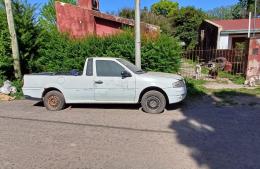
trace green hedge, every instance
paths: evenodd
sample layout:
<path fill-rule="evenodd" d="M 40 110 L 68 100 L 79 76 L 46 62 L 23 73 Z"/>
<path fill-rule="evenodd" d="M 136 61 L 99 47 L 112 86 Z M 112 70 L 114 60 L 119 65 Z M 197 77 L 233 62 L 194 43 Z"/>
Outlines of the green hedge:
<path fill-rule="evenodd" d="M 72 40 L 65 35 L 61 35 L 57 32 L 53 34 L 47 36 L 40 50 L 38 59 L 33 62 L 33 68 L 34 72 L 45 71 L 67 71 L 73 69 L 83 70 L 82 69 L 86 58 L 95 56 L 106 57 L 119 57 L 124 58 L 134 63 L 134 35 L 129 31 L 125 31 L 127 32 L 116 35 L 105 37 L 97 37 L 93 36 L 85 39 L 79 40 Z M 151 71 L 173 72 L 177 72 L 180 66 L 180 59 L 182 50 L 179 44 L 179 41 L 171 37 L 167 37 L 166 35 L 162 35 L 157 38 L 143 38 L 142 43 L 142 65 L 143 69 Z"/>
<path fill-rule="evenodd" d="M 95 56 L 106 57 L 119 57 L 127 59 L 133 63 L 135 62 L 134 41 L 133 33 L 129 31 L 116 35 L 105 37 L 99 37 L 93 36 L 80 40 L 73 40 L 66 35 L 62 35 L 58 31 L 53 31 L 47 32 L 41 35 L 41 43 L 37 51 L 37 56 L 34 56 L 25 66 L 22 58 L 22 64 L 23 72 L 28 72 L 29 69 L 32 72 L 43 72 L 64 71 L 68 71 L 74 69 L 82 70 L 86 58 Z M 176 39 L 163 34 L 156 38 L 152 38 L 142 37 L 142 69 L 150 71 L 158 71 L 174 73 L 178 71 L 180 66 L 180 59 L 182 50 L 177 39 Z M 3 57 L 0 57 L 0 79 L 13 79 L 13 70 L 11 53 L 9 44 L 6 46 L 4 36 L 0 36 L 0 53 Z"/>

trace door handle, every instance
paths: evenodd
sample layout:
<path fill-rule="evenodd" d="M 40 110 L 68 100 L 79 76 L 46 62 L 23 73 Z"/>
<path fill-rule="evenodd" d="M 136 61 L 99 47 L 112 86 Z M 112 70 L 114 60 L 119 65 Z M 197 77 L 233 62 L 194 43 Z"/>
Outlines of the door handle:
<path fill-rule="evenodd" d="M 99 80 L 100 81 L 95 81 L 95 84 L 103 84 L 103 81 Z"/>

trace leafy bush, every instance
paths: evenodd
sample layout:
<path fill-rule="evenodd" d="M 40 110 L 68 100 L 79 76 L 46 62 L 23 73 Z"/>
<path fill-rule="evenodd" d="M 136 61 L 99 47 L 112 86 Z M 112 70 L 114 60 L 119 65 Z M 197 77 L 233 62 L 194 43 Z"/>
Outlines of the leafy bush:
<path fill-rule="evenodd" d="M 179 41 L 171 37 L 169 37 L 165 35 L 161 35 L 158 39 L 150 39 L 146 40 L 143 42 L 142 53 L 142 61 L 144 69 L 147 70 L 154 71 L 169 72 L 169 73 L 178 71 L 180 67 L 180 63 L 182 51 L 182 49 L 180 46 Z"/>
<path fill-rule="evenodd" d="M 45 40 L 44 45 L 39 51 L 40 52 L 40 56 L 35 62 L 38 71 L 66 71 L 74 69 L 82 70 L 86 58 L 95 56 L 102 57 L 119 57 L 124 58 L 134 63 L 135 56 L 134 51 L 134 39 L 133 35 L 130 30 L 126 32 L 116 35 L 105 37 L 99 37 L 93 36 L 80 40 L 72 40 L 65 35 L 60 35 L 58 32 L 47 35 Z M 153 39 L 145 37 L 143 38 L 142 47 L 142 63 L 143 69 L 147 70 L 169 72 L 177 72 L 180 66 L 180 59 L 182 50 L 179 44 L 178 40 L 171 37 L 167 37 L 166 35 L 161 35 L 160 37 Z"/>
<path fill-rule="evenodd" d="M 4 82 L 4 78 L 0 76 L 0 86 L 1 88 Z"/>
<path fill-rule="evenodd" d="M 14 80 L 13 82 L 12 80 L 12 85 L 16 87 L 17 91 L 15 94 L 13 94 L 11 95 L 16 97 L 16 99 L 20 99 L 23 98 L 23 94 L 22 89 L 23 84 L 21 80 Z"/>

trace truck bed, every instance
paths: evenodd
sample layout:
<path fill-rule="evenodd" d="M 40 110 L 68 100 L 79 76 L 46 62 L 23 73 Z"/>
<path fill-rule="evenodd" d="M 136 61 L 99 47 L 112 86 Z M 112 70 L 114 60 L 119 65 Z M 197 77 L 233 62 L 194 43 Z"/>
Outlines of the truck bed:
<path fill-rule="evenodd" d="M 33 73 L 29 75 L 35 75 L 50 76 L 78 76 L 82 75 L 82 73 L 77 71 L 78 70 L 72 70 L 69 72 L 47 72 Z"/>

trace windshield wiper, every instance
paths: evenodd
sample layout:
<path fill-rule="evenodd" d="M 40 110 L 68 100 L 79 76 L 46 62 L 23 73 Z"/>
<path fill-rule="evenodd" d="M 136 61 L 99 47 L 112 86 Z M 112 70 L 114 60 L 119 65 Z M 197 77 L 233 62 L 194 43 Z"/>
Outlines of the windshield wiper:
<path fill-rule="evenodd" d="M 137 70 L 136 73 L 145 73 L 145 71 L 141 70 Z"/>

